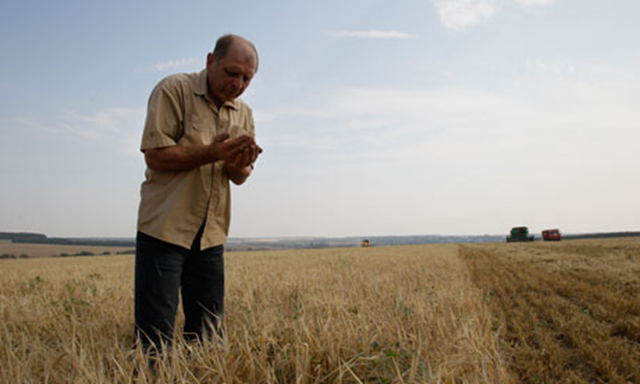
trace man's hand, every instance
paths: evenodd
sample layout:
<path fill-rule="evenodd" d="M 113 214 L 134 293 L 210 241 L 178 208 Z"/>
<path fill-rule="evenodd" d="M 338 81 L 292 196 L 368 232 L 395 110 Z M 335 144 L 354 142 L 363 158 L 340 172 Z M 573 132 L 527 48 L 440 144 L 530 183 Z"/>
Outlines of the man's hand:
<path fill-rule="evenodd" d="M 228 162 L 232 164 L 243 164 L 247 161 L 253 162 L 257 156 L 253 153 L 262 151 L 255 143 L 252 137 L 245 135 L 233 139 L 229 139 L 229 134 L 222 134 L 215 137 L 214 142 L 208 145 L 190 146 L 175 146 L 145 150 L 145 159 L 149 168 L 155 171 L 181 171 L 195 168 L 210 163 L 221 161 Z M 245 153 L 249 153 L 245 159 Z"/>
<path fill-rule="evenodd" d="M 232 160 L 226 162 L 226 166 L 232 168 L 243 168 L 252 165 L 257 159 L 259 154 L 261 154 L 263 150 L 253 140 L 252 143 L 241 151 L 238 152 Z"/>
<path fill-rule="evenodd" d="M 250 145 L 239 152 L 238 152 L 233 160 L 225 162 L 225 168 L 229 177 L 234 184 L 239 185 L 244 183 L 251 173 L 253 164 L 257 159 L 259 155 L 263 152 L 262 148 L 257 145 L 253 139 Z"/>
<path fill-rule="evenodd" d="M 251 148 L 256 146 L 254 141 L 249 135 L 243 135 L 233 139 L 229 139 L 229 133 L 223 133 L 215 137 L 213 142 L 210 147 L 213 162 L 221 160 L 227 162 L 235 162 L 237 158 L 246 152 L 251 152 Z"/>

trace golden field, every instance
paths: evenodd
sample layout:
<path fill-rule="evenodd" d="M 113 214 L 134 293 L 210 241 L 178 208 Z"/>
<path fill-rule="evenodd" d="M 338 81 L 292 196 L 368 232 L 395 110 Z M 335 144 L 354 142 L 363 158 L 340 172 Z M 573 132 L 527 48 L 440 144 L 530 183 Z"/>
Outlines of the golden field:
<path fill-rule="evenodd" d="M 640 239 L 620 239 L 517 244 L 434 245 L 227 253 L 226 338 L 195 345 L 180 342 L 149 371 L 147 358 L 133 347 L 133 255 L 0 260 L 0 383 L 194 383 L 521 383 L 640 383 Z"/>

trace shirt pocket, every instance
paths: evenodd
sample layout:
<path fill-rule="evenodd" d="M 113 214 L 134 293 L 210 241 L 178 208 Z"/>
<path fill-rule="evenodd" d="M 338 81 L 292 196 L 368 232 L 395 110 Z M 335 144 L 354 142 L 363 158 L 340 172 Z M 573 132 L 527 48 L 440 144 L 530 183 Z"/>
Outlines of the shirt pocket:
<path fill-rule="evenodd" d="M 250 134 L 248 125 L 246 119 L 242 118 L 240 114 L 234 111 L 234 113 L 231 113 L 229 117 L 230 117 L 227 123 L 227 131 L 232 138 L 247 134 Z"/>
<path fill-rule="evenodd" d="M 194 114 L 185 120 L 184 125 L 185 125 L 183 141 L 181 144 L 188 145 L 209 145 L 213 140 L 214 130 L 213 123 L 207 119 L 204 119 L 200 116 Z"/>
<path fill-rule="evenodd" d="M 230 124 L 226 130 L 227 133 L 229 133 L 230 137 L 233 138 L 240 136 L 246 133 L 244 131 L 239 125 L 235 124 Z"/>

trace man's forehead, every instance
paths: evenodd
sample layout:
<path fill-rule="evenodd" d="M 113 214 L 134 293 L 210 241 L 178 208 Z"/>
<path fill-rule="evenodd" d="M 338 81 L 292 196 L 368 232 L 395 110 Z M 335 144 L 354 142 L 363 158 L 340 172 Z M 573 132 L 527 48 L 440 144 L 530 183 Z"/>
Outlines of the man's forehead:
<path fill-rule="evenodd" d="M 253 74 L 256 72 L 256 68 L 257 64 L 256 62 L 255 55 L 240 53 L 236 54 L 232 54 L 229 52 L 224 58 L 219 61 L 221 65 L 226 68 L 233 69 L 250 72 Z"/>
<path fill-rule="evenodd" d="M 243 61 L 247 61 L 256 62 L 256 56 L 255 52 L 251 46 L 247 43 L 240 41 L 235 42 L 230 46 L 226 56 L 233 56 L 235 60 Z"/>
<path fill-rule="evenodd" d="M 255 75 L 255 67 L 254 62 L 244 61 L 233 61 L 225 61 L 221 62 L 222 67 L 228 70 L 233 70 L 247 74 L 251 75 Z"/>

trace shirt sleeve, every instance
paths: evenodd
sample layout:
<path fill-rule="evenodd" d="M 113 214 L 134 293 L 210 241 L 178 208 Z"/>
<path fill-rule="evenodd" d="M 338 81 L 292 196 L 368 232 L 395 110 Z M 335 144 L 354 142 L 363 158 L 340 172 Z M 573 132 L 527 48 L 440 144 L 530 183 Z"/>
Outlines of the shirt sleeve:
<path fill-rule="evenodd" d="M 168 147 L 176 145 L 182 134 L 183 111 L 181 100 L 179 87 L 169 81 L 163 81 L 153 90 L 149 100 L 144 130 L 140 149 L 143 152 L 148 149 Z"/>

